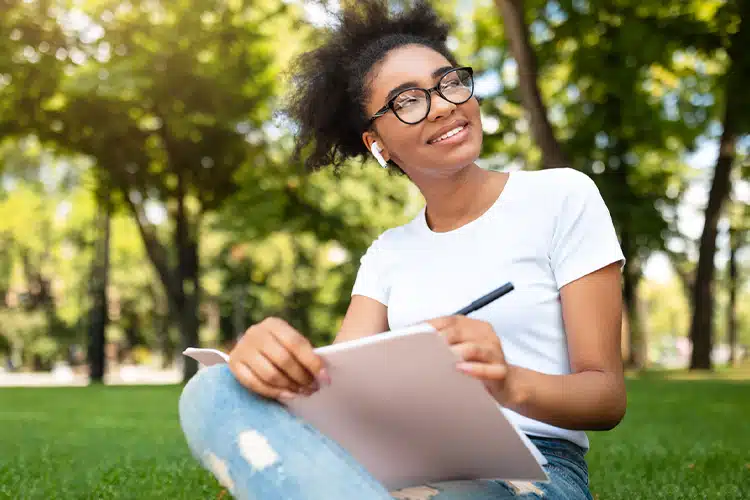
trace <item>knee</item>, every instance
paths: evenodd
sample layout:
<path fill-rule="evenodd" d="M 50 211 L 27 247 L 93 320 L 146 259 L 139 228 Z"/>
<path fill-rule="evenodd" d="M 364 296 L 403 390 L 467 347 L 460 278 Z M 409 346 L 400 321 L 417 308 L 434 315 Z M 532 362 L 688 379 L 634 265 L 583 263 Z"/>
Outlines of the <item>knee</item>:
<path fill-rule="evenodd" d="M 189 441 L 195 440 L 219 423 L 219 419 L 226 415 L 233 407 L 237 407 L 241 401 L 247 404 L 247 400 L 257 398 L 238 382 L 226 364 L 220 364 L 201 369 L 185 385 L 179 399 L 178 409 L 180 424 Z"/>
<path fill-rule="evenodd" d="M 283 407 L 275 402 L 251 392 L 238 382 L 226 364 L 202 368 L 185 386 L 179 400 L 179 421 L 189 448 L 193 455 L 203 461 L 210 460 L 211 453 L 220 453 L 229 456 L 232 448 L 242 444 L 242 432 L 248 429 L 266 429 L 285 421 L 289 415 Z"/>
<path fill-rule="evenodd" d="M 200 433 L 208 428 L 215 428 L 217 424 L 226 423 L 228 415 L 242 415 L 244 419 L 263 420 L 281 411 L 280 406 L 273 401 L 254 393 L 240 384 L 226 364 L 220 364 L 207 367 L 202 369 L 187 382 L 179 399 L 179 419 L 184 433 L 189 436 L 196 433 Z"/>
<path fill-rule="evenodd" d="M 218 364 L 212 366 L 200 369 L 186 384 L 183 389 L 179 399 L 179 412 L 181 417 L 190 415 L 196 413 L 200 413 L 201 409 L 215 400 L 218 394 L 224 393 L 235 380 L 228 366 L 224 364 Z"/>

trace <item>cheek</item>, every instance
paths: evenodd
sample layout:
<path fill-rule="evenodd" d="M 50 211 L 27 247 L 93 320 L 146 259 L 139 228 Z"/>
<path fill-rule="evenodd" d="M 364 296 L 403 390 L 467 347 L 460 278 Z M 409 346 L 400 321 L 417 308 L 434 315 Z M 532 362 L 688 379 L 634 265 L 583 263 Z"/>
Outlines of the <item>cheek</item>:
<path fill-rule="evenodd" d="M 477 120 L 475 125 L 472 130 L 472 141 L 476 144 L 478 148 L 481 148 L 483 141 L 483 135 L 482 124 L 480 120 Z"/>
<path fill-rule="evenodd" d="M 424 151 L 421 147 L 422 143 L 422 133 L 419 126 L 405 126 L 395 127 L 390 131 L 388 142 L 391 154 L 395 159 L 399 159 L 407 163 L 414 159 L 424 155 Z"/>
<path fill-rule="evenodd" d="M 476 148 L 480 149 L 483 141 L 483 133 L 480 107 L 476 98 L 472 98 L 467 104 L 466 102 L 467 110 L 466 115 L 473 125 L 471 132 L 472 132 L 472 143 Z"/>

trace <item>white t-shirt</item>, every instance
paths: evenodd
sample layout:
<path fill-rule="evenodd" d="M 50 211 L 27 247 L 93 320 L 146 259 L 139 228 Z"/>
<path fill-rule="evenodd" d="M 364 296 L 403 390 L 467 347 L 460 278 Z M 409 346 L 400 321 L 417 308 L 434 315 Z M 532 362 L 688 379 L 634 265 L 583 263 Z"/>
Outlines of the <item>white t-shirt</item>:
<path fill-rule="evenodd" d="M 507 282 L 514 283 L 514 291 L 474 313 L 470 317 L 490 322 L 499 337 L 508 363 L 548 374 L 570 374 L 570 367 L 559 290 L 568 283 L 612 263 L 624 260 L 610 214 L 594 182 L 587 175 L 572 169 L 512 172 L 498 200 L 480 217 L 455 230 L 439 233 L 432 231 L 426 223 L 424 209 L 409 223 L 386 231 L 372 244 L 362 259 L 352 293 L 369 297 L 387 305 L 389 326 L 392 330 L 452 313 Z M 523 431 L 531 435 L 567 439 L 588 450 L 589 443 L 585 432 L 561 429 L 503 409 L 507 416 Z"/>

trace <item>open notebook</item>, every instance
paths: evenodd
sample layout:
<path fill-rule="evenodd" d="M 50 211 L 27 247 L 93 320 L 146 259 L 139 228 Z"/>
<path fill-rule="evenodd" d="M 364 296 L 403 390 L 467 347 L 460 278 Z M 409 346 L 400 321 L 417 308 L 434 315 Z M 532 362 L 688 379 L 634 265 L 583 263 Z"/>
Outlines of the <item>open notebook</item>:
<path fill-rule="evenodd" d="M 430 325 L 422 324 L 400 330 L 317 348 L 316 352 L 325 360 L 332 384 L 307 397 L 299 397 L 287 404 L 288 409 L 337 442 L 389 490 L 442 481 L 465 479 L 489 479 L 547 481 L 548 477 L 542 467 L 546 460 L 529 439 L 508 420 L 497 403 L 487 392 L 482 383 L 455 369 L 456 356 Z M 216 350 L 188 348 L 184 353 L 205 365 L 228 362 L 228 355 Z"/>

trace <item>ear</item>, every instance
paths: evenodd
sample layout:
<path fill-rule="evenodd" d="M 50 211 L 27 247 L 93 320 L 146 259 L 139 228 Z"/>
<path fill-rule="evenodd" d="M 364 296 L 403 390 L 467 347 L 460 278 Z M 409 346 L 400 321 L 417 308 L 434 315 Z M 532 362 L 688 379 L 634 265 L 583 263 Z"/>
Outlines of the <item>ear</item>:
<path fill-rule="evenodd" d="M 362 139 L 367 149 L 372 153 L 373 143 L 377 142 L 380 150 L 380 154 L 386 162 L 390 160 L 390 155 L 387 150 L 382 140 L 377 135 L 370 131 L 365 131 L 362 136 Z"/>

